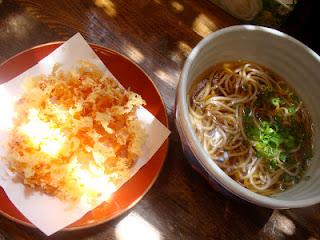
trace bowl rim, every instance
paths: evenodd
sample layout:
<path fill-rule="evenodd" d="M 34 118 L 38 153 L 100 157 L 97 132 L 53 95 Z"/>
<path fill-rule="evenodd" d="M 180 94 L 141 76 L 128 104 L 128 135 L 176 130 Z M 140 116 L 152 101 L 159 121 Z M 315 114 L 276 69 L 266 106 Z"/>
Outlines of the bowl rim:
<path fill-rule="evenodd" d="M 230 177 L 213 161 L 211 159 L 208 154 L 200 144 L 193 130 L 189 119 L 188 112 L 187 102 L 186 98 L 187 94 L 187 84 L 186 80 L 190 69 L 194 60 L 200 51 L 207 45 L 219 36 L 230 33 L 242 31 L 244 33 L 250 32 L 252 31 L 261 32 L 284 39 L 289 42 L 293 43 L 297 47 L 308 53 L 310 57 L 320 64 L 320 58 L 313 50 L 294 38 L 284 33 L 277 30 L 261 26 L 247 25 L 236 25 L 219 30 L 210 34 L 199 42 L 189 55 L 184 65 L 180 76 L 180 80 L 177 89 L 177 109 L 182 108 L 179 112 L 179 123 L 187 141 L 191 151 L 208 174 L 224 188 L 230 192 L 244 200 L 260 206 L 275 209 L 297 208 L 310 206 L 320 202 L 320 195 L 303 200 L 283 200 L 261 195 L 262 194 L 255 193 L 239 184 Z"/>

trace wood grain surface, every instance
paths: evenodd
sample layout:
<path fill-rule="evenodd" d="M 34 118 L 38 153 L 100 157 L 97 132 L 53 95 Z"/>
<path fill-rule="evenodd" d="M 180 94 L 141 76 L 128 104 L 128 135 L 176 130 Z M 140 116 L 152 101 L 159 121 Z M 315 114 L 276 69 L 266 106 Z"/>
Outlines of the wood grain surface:
<path fill-rule="evenodd" d="M 204 37 L 215 30 L 240 23 L 207 0 L 138 0 L 132 1 L 116 0 L 0 0 L 0 63 L 21 51 L 39 44 L 59 40 L 66 40 L 77 32 L 81 32 L 88 42 L 96 43 L 124 54 L 139 64 L 150 76 L 160 91 L 167 108 L 172 133 L 170 137 L 170 148 L 164 167 L 156 183 L 141 201 L 131 210 L 115 220 L 91 229 L 71 232 L 59 232 L 48 238 L 37 230 L 22 226 L 0 216 L 0 240 L 16 239 L 21 240 L 48 239 L 87 239 L 94 240 L 117 239 L 149 239 L 141 227 L 139 235 L 123 237 L 119 232 L 120 228 L 125 231 L 131 220 L 139 218 L 145 228 L 153 229 L 156 234 L 149 237 L 154 240 L 156 235 L 162 239 L 304 239 L 309 240 L 320 239 L 320 205 L 302 209 L 276 211 L 238 202 L 228 198 L 213 190 L 206 181 L 189 166 L 183 155 L 178 134 L 174 124 L 174 107 L 175 91 L 183 64 L 191 49 Z M 312 20 L 312 1 L 305 0 L 299 3 L 296 11 L 283 27 L 282 30 L 293 35 L 319 52 L 319 46 L 313 39 L 314 35 L 309 25 Z"/>

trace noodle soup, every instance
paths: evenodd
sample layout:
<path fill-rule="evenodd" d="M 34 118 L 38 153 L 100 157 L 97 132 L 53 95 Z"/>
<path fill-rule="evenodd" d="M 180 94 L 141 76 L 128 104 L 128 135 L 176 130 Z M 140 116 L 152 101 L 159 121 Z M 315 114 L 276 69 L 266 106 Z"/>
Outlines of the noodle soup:
<path fill-rule="evenodd" d="M 193 129 L 204 148 L 220 168 L 233 179 L 252 191 L 265 195 L 271 195 L 285 190 L 307 176 L 303 175 L 312 156 L 312 123 L 309 114 L 301 100 L 288 83 L 271 71 L 254 63 L 242 61 L 234 61 L 218 64 L 201 74 L 191 87 L 188 97 L 189 114 Z"/>

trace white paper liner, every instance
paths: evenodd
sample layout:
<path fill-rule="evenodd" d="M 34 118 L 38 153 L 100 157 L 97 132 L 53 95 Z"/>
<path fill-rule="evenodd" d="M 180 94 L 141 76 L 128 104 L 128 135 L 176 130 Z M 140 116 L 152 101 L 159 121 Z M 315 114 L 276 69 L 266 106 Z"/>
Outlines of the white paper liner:
<path fill-rule="evenodd" d="M 7 168 L 3 161 L 0 161 L 0 186 L 2 186 L 10 200 L 23 215 L 46 235 L 50 235 L 66 227 L 79 219 L 89 211 L 102 203 L 106 199 L 102 199 L 94 206 L 89 206 L 79 205 L 70 208 L 70 204 L 62 201 L 55 197 L 35 191 L 20 183 L 14 180 L 14 175 Z M 21 95 L 21 84 L 25 78 L 41 74 L 50 74 L 55 63 L 62 64 L 61 70 L 69 70 L 76 66 L 80 60 L 86 60 L 96 65 L 108 76 L 115 78 L 86 42 L 82 36 L 78 33 L 71 38 L 34 66 L 15 78 L 8 82 L 0 85 L 0 101 L 3 106 L 1 112 L 6 112 L 5 117 L 1 116 L 0 125 L 0 156 L 6 155 L 3 146 L 8 137 L 8 128 L 12 119 L 12 108 L 14 101 Z M 136 174 L 141 167 L 146 164 L 160 147 L 171 132 L 148 111 L 144 108 L 140 108 L 137 113 L 138 118 L 143 122 L 147 136 L 143 149 L 143 153 L 131 170 L 131 177 Z M 112 191 L 115 192 L 120 186 Z M 128 179 L 121 184 L 125 183 Z"/>

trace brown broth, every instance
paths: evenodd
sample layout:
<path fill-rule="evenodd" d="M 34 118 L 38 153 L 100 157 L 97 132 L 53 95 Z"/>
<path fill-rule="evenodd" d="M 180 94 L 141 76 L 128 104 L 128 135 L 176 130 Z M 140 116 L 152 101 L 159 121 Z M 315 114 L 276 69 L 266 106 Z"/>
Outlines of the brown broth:
<path fill-rule="evenodd" d="M 223 162 L 214 158 L 213 159 L 224 171 L 236 181 L 251 190 L 266 195 L 270 195 L 287 189 L 303 179 L 305 171 L 308 167 L 312 154 L 312 124 L 310 115 L 303 103 L 301 99 L 287 81 L 267 68 L 251 62 L 245 61 L 228 61 L 230 62 L 219 63 L 206 70 L 196 78 L 189 90 L 188 99 L 190 107 L 194 108 L 197 114 L 204 115 L 208 118 L 210 109 L 220 109 L 214 104 L 209 104 L 197 105 L 194 100 L 201 92 L 208 83 L 208 79 L 213 72 L 218 71 L 231 74 L 232 72 L 248 63 L 259 68 L 271 78 L 270 87 L 261 80 L 257 80 L 261 86 L 255 97 L 254 101 L 238 104 L 245 110 L 249 110 L 252 115 L 252 119 L 258 123 L 257 131 L 253 126 L 254 121 L 245 121 L 243 124 L 246 138 L 240 139 L 243 146 L 239 147 L 240 150 L 251 146 L 255 151 L 253 156 L 261 160 L 262 166 L 269 175 L 278 174 L 282 168 L 286 169 L 278 178 L 276 183 L 272 184 L 269 188 L 261 191 L 257 189 L 246 179 L 242 179 L 239 174 L 239 170 L 231 170 L 240 163 L 244 161 L 244 157 L 229 157 Z M 224 92 L 232 91 L 234 87 L 234 82 L 240 82 L 237 80 L 228 80 L 228 84 L 217 89 L 211 86 L 207 99 L 217 96 L 225 97 L 222 91 L 219 89 L 225 87 Z M 245 90 L 246 84 L 241 85 L 241 97 L 246 97 L 246 91 L 252 94 L 252 84 Z M 243 111 L 241 117 L 243 123 L 245 117 L 250 118 Z M 258 131 L 258 141 L 255 135 L 250 136 L 251 132 Z M 228 110 L 221 109 L 221 114 L 228 114 Z M 218 151 L 229 154 L 227 150 L 222 148 Z M 275 133 L 264 134 L 269 131 L 274 131 Z M 228 139 L 234 137 L 231 133 Z M 271 155 L 275 150 L 277 150 L 276 154 Z M 296 170 L 293 175 L 291 169 Z M 274 159 L 277 159 L 277 164 L 274 163 Z M 217 84 L 221 78 L 214 82 Z M 202 130 L 195 129 L 197 133 Z M 289 152 L 297 149 L 295 152 Z M 218 117 L 213 115 L 212 118 Z M 266 85 L 266 89 L 262 89 Z M 268 130 L 268 127 L 273 130 Z"/>

